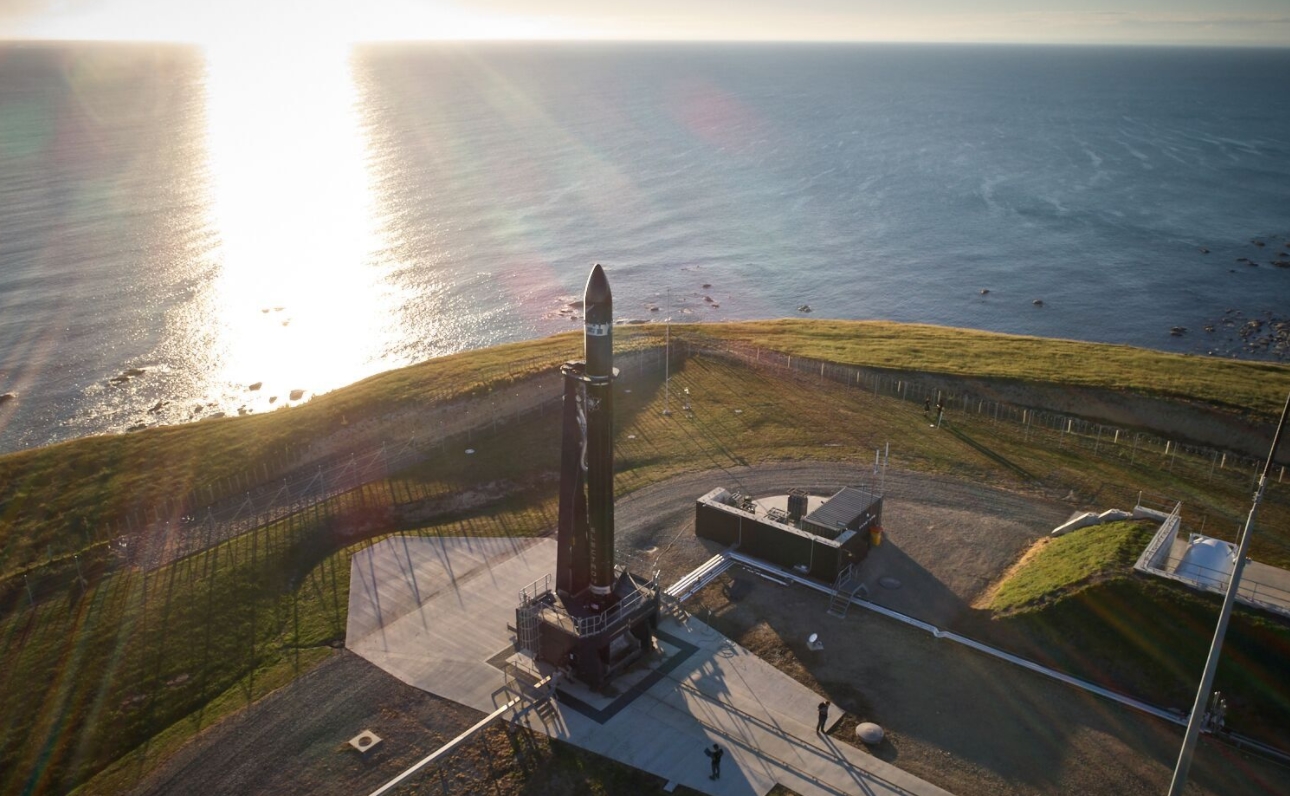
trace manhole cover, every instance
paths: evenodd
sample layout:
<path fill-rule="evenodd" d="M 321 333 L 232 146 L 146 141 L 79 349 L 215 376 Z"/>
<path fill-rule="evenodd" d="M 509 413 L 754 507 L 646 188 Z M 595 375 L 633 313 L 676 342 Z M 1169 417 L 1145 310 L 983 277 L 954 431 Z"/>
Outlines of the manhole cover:
<path fill-rule="evenodd" d="M 901 581 L 895 577 L 885 576 L 879 579 L 879 584 L 883 587 L 889 589 L 899 589 L 901 586 Z"/>

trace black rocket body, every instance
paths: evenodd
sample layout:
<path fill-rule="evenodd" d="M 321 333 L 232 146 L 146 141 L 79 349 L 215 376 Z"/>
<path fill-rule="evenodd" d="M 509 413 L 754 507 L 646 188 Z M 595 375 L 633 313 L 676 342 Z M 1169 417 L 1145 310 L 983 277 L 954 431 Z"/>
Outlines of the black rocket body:
<path fill-rule="evenodd" d="M 612 326 L 613 317 L 612 296 L 607 278 L 602 267 L 597 263 L 591 271 L 584 293 L 584 345 L 586 384 L 585 404 L 586 418 L 586 472 L 591 571 L 590 586 L 593 595 L 608 595 L 612 591 L 614 574 L 613 413 L 613 349 Z"/>
<path fill-rule="evenodd" d="M 599 692 L 609 681 L 658 649 L 655 640 L 662 593 L 657 577 L 647 580 L 615 566 L 613 382 L 619 374 L 613 366 L 613 303 L 605 270 L 598 264 L 591 270 L 584 292 L 584 358 L 563 363 L 561 370 L 564 380 L 561 463 L 555 590 L 535 584 L 522 592 L 515 623 L 516 649 L 531 652 L 535 660 L 552 666 Z"/>
<path fill-rule="evenodd" d="M 613 397 L 613 320 L 612 295 L 603 267 L 594 265 L 584 290 L 584 360 L 564 364 L 565 388 L 556 588 L 567 601 L 588 592 L 588 606 L 601 611 L 610 606 L 614 584 Z"/>

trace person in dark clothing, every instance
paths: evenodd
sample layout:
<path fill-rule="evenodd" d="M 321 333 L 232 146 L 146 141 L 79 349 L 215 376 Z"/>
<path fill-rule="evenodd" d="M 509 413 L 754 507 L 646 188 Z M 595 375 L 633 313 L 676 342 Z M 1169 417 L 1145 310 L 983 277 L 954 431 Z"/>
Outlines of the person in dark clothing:
<path fill-rule="evenodd" d="M 924 405 L 924 415 L 927 416 L 930 414 L 931 406 L 931 397 L 926 397 Z"/>
<path fill-rule="evenodd" d="M 819 703 L 818 714 L 819 718 L 817 728 L 817 732 L 824 733 L 828 718 L 829 708 L 829 703 L 826 701 Z"/>
<path fill-rule="evenodd" d="M 711 770 L 710 779 L 719 779 L 720 775 L 720 764 L 724 751 L 720 748 L 718 744 L 714 743 L 711 749 L 705 749 L 705 754 L 711 759 Z"/>

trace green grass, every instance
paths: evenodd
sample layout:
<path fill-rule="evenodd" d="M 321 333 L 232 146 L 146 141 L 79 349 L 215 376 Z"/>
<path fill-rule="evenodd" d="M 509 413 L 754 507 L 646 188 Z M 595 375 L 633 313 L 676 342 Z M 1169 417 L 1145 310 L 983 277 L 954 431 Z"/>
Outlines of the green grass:
<path fill-rule="evenodd" d="M 41 562 L 90 550 L 129 515 L 175 512 L 185 495 L 194 494 L 205 504 L 207 496 L 222 497 L 219 485 L 243 473 L 276 470 L 277 464 L 317 440 L 324 439 L 345 428 L 392 418 L 406 419 L 419 411 L 502 390 L 538 373 L 549 373 L 561 362 L 578 355 L 580 340 L 573 333 L 451 356 L 383 373 L 297 406 L 259 415 L 216 419 L 125 434 L 97 436 L 0 456 L 0 577 L 9 577 Z M 619 352 L 659 344 L 658 330 L 628 326 L 617 334 Z"/>
<path fill-rule="evenodd" d="M 1126 521 L 1081 529 L 1045 543 L 1000 585 L 986 615 L 967 619 L 964 631 L 1082 678 L 1162 706 L 1189 710 L 1217 621 L 1219 597 L 1202 595 L 1170 582 L 1133 573 L 1132 566 L 1156 529 L 1149 523 Z M 1228 696 L 1230 728 L 1290 747 L 1290 692 L 1284 687 L 1283 664 L 1290 652 L 1290 625 L 1239 606 L 1232 616 L 1215 687 Z"/>
<path fill-rule="evenodd" d="M 34 609 L 28 607 L 19 579 L 0 616 L 0 717 L 0 792 L 54 793 L 87 783 L 90 792 L 118 792 L 197 731 L 307 669 L 344 635 L 350 555 L 365 539 L 392 532 L 456 535 L 534 535 L 554 526 L 559 419 L 553 412 L 474 434 L 469 457 L 455 441 L 416 467 L 144 576 L 100 556 L 84 592 L 72 582 L 67 560 L 41 569 L 57 572 Z M 813 379 L 758 370 L 721 359 L 697 356 L 673 369 L 671 417 L 662 416 L 661 374 L 626 374 L 617 404 L 616 485 L 620 496 L 685 472 L 794 460 L 839 460 L 867 470 L 875 448 L 891 442 L 894 467 L 946 474 L 1004 488 L 1067 495 L 1105 507 L 1127 507 L 1141 488 L 1202 503 L 1216 516 L 1238 518 L 1249 508 L 1248 477 L 1207 479 L 1203 470 L 1163 467 L 1158 457 L 1105 445 L 1097 458 L 1060 435 L 1019 429 L 968 414 L 954 419 L 957 435 L 929 429 L 919 405 Z M 68 517 L 109 516 L 215 473 L 255 464 L 279 449 L 328 433 L 345 417 L 351 423 L 426 409 L 504 388 L 524 389 L 526 374 L 548 371 L 574 352 L 575 339 L 565 336 L 442 360 L 368 380 L 289 411 L 75 442 L 0 458 L 4 512 L 0 534 L 6 571 L 39 564 L 49 554 L 94 553 L 70 528 Z M 1289 487 L 1274 484 L 1260 517 L 1271 531 L 1256 536 L 1271 554 L 1284 549 Z M 1059 650 L 1063 636 L 1037 625 L 1034 637 Z M 619 336 L 625 346 L 654 344 L 646 330 Z M 1074 627 L 1093 627 L 1096 610 L 1071 620 Z M 693 412 L 680 411 L 687 388 Z M 1068 609 L 1084 597 L 1061 601 Z"/>
<path fill-rule="evenodd" d="M 273 472 L 312 441 L 328 438 L 343 429 L 392 417 L 406 419 L 427 408 L 503 390 L 578 354 L 578 340 L 574 333 L 446 357 L 378 375 L 294 407 L 247 417 L 218 419 L 127 434 L 92 437 L 0 457 L 0 579 L 9 578 L 33 566 L 78 554 L 94 557 L 96 549 L 128 515 L 181 512 L 184 495 L 194 495 L 197 503 L 230 493 L 229 480 L 245 472 Z M 929 326 L 873 322 L 783 320 L 762 322 L 672 327 L 676 340 L 717 338 L 845 364 L 1091 386 L 1202 401 L 1244 412 L 1273 415 L 1290 390 L 1290 366 L 1182 356 L 1128 347 L 1004 335 Z M 660 344 L 660 327 L 634 326 L 619 329 L 615 342 L 619 351 Z"/>
<path fill-rule="evenodd" d="M 994 612 L 1003 613 L 1034 607 L 1041 603 L 1063 598 L 1073 591 L 1109 577 L 1121 576 L 1130 569 L 1155 532 L 1154 523 L 1138 521 L 1124 521 L 1084 528 L 1050 540 L 1017 572 L 1000 586 L 990 607 Z"/>
<path fill-rule="evenodd" d="M 1136 347 L 1003 334 L 926 325 L 873 321 L 785 320 L 704 325 L 690 329 L 720 339 L 836 363 L 979 378 L 997 378 L 1132 391 L 1148 395 L 1201 401 L 1236 411 L 1276 417 L 1290 391 L 1290 365 L 1163 353 Z"/>
<path fill-rule="evenodd" d="M 1164 707 L 1189 712 L 1217 622 L 1220 599 L 1217 595 L 1202 595 L 1162 579 L 1122 572 L 1103 578 L 1053 601 L 1043 601 L 973 631 L 974 635 L 1071 674 Z M 1229 728 L 1284 748 L 1290 748 L 1290 689 L 1286 689 L 1284 663 L 1290 656 L 1290 630 L 1286 624 L 1238 606 L 1231 619 L 1214 685 L 1229 700 Z"/>

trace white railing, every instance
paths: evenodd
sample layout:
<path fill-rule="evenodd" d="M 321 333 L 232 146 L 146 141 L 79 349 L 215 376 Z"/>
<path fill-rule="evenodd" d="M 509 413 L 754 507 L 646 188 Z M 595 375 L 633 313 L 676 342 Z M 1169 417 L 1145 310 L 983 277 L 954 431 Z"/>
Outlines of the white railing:
<path fill-rule="evenodd" d="M 1134 566 L 1135 570 L 1152 573 L 1159 574 L 1159 565 L 1157 561 L 1163 549 L 1164 555 L 1168 555 L 1166 544 L 1171 548 L 1181 523 L 1181 515 L 1182 505 L 1180 501 L 1175 505 L 1172 511 L 1161 524 L 1158 530 L 1140 556 Z"/>
<path fill-rule="evenodd" d="M 537 579 L 519 592 L 519 601 L 520 605 L 527 605 L 535 600 L 544 594 L 551 592 L 551 574 L 546 575 Z"/>

